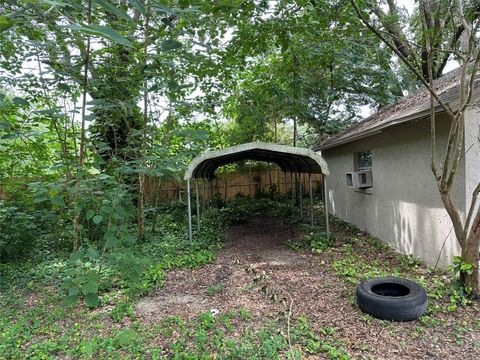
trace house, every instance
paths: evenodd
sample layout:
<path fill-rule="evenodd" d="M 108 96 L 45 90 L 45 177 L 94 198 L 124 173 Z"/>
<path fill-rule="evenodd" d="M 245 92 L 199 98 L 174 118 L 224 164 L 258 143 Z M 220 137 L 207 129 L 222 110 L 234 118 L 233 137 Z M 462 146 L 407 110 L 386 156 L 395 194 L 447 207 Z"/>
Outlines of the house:
<path fill-rule="evenodd" d="M 449 265 L 454 256 L 460 254 L 460 248 L 455 237 L 450 219 L 443 206 L 431 168 L 430 97 L 428 90 L 424 89 L 385 108 L 338 134 L 315 146 L 313 150 L 320 151 L 328 164 L 331 174 L 328 178 L 328 200 L 331 213 L 348 222 L 391 244 L 402 253 L 417 256 L 430 265 Z M 459 164 L 452 195 L 464 218 L 470 205 L 473 190 L 480 180 L 480 110 L 473 106 L 466 111 L 465 140 L 464 156 Z M 458 108 L 458 85 L 459 71 L 455 70 L 446 74 L 436 81 L 435 86 L 439 91 L 441 99 L 453 109 Z M 437 106 L 436 124 L 437 164 L 441 162 L 445 149 L 451 122 Z M 475 94 L 475 102 L 479 99 Z"/>

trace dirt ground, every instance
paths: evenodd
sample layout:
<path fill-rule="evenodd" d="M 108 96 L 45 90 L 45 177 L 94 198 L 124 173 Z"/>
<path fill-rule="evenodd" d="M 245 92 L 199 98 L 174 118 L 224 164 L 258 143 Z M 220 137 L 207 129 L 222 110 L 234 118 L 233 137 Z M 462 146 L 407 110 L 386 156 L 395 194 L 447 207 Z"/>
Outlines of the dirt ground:
<path fill-rule="evenodd" d="M 347 283 L 330 268 L 332 255 L 328 252 L 318 255 L 312 255 L 306 251 L 296 252 L 284 245 L 287 240 L 301 236 L 297 227 L 283 224 L 280 220 L 269 218 L 254 218 L 244 224 L 232 226 L 228 231 L 228 241 L 219 252 L 215 263 L 193 270 L 175 270 L 167 273 L 164 287 L 138 303 L 136 311 L 139 317 L 147 323 L 156 323 L 169 316 L 178 315 L 184 318 L 192 318 L 202 312 L 209 311 L 222 313 L 233 310 L 247 309 L 261 326 L 285 311 L 285 305 L 278 299 L 287 298 L 292 307 L 292 318 L 303 316 L 308 318 L 314 330 L 319 331 L 328 327 L 335 329 L 335 338 L 343 342 L 347 351 L 356 359 L 478 359 L 480 355 L 480 314 L 477 307 L 462 308 L 451 314 L 440 314 L 442 325 L 424 326 L 418 321 L 403 323 L 392 323 L 365 317 L 355 304 L 354 297 L 355 286 Z M 212 295 L 212 286 L 222 290 Z M 274 293 L 278 301 L 271 301 Z"/>

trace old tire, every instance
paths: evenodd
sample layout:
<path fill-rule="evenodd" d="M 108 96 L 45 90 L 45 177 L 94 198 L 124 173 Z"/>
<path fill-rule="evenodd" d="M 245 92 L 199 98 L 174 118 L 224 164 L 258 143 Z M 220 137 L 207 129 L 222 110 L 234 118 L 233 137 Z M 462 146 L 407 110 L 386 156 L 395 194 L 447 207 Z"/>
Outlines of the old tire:
<path fill-rule="evenodd" d="M 428 304 L 427 295 L 424 289 L 418 284 L 412 281 L 399 278 L 390 277 L 386 278 L 376 278 L 364 281 L 357 286 L 356 293 L 358 306 L 362 311 L 379 319 L 394 321 L 410 321 L 418 318 L 425 313 Z"/>

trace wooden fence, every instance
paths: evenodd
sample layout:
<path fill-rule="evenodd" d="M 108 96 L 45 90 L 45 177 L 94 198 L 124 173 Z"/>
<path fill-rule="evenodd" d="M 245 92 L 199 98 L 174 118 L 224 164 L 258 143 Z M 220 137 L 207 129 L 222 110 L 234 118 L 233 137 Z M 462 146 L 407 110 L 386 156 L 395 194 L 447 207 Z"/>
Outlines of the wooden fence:
<path fill-rule="evenodd" d="M 237 173 L 218 174 L 216 178 L 209 182 L 204 179 L 199 179 L 198 184 L 200 198 L 206 200 L 210 199 L 217 196 L 221 198 L 225 201 L 233 199 L 238 196 L 253 197 L 260 193 L 270 193 L 285 194 L 290 193 L 292 184 L 291 181 L 291 175 L 287 172 L 287 177 L 279 170 L 274 169 L 272 170 L 257 170 L 244 173 L 235 172 Z M 181 198 L 185 198 L 186 190 L 186 186 L 185 182 L 179 183 L 173 181 L 159 182 L 159 178 L 146 178 L 146 200 L 151 202 L 155 200 L 157 194 L 159 199 L 166 201 L 170 201 Z M 322 191 L 322 174 L 312 174 L 312 187 L 314 192 L 319 193 Z M 302 191 L 305 196 L 308 192 L 308 174 L 301 174 Z M 192 193 L 195 193 L 195 180 L 190 183 Z M 299 188 L 297 179 L 295 192 L 298 192 Z"/>

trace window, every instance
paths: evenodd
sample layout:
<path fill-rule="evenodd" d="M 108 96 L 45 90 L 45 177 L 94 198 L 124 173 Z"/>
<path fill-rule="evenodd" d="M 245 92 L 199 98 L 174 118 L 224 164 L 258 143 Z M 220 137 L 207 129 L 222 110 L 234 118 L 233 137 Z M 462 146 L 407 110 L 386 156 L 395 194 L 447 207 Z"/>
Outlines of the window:
<path fill-rule="evenodd" d="M 367 151 L 357 152 L 354 153 L 354 172 L 346 172 L 346 179 L 347 187 L 355 189 L 356 192 L 372 194 L 371 190 L 370 190 L 373 186 L 372 161 L 372 154 L 370 150 Z"/>
<path fill-rule="evenodd" d="M 366 151 L 360 152 L 355 153 L 356 162 L 356 170 L 359 171 L 365 171 L 372 170 L 372 155 L 370 150 Z"/>

